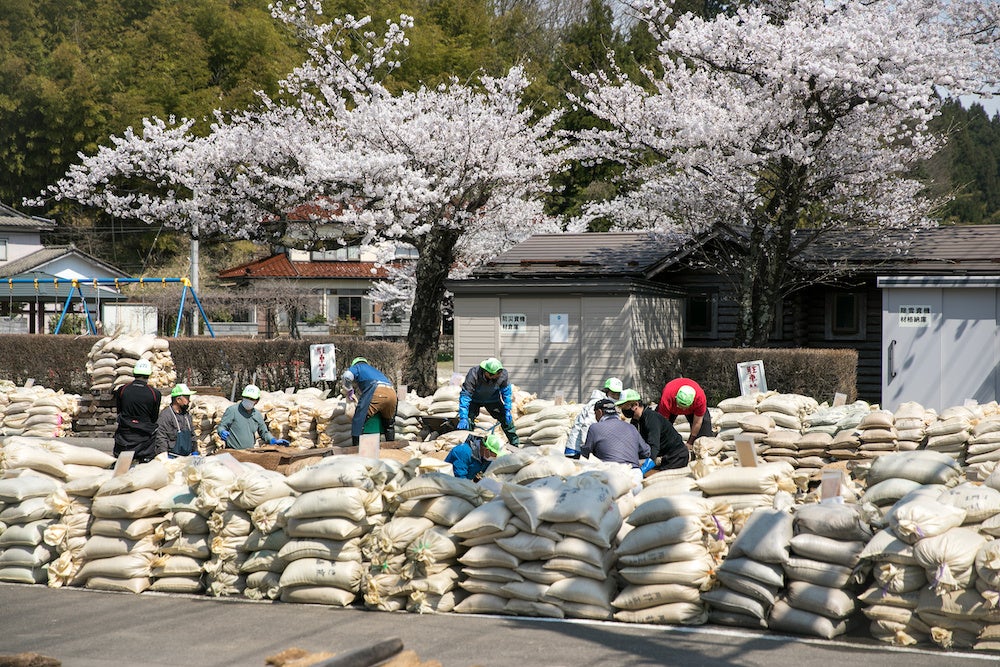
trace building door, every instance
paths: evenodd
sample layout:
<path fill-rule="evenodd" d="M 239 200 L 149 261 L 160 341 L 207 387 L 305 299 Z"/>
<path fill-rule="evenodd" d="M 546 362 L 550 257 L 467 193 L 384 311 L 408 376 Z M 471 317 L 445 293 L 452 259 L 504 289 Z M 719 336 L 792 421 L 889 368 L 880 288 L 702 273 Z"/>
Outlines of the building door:
<path fill-rule="evenodd" d="M 541 369 L 538 363 L 541 309 L 539 300 L 520 297 L 500 297 L 500 323 L 498 355 L 508 372 L 510 383 L 526 391 L 538 392 L 540 387 Z"/>
<path fill-rule="evenodd" d="M 902 402 L 914 401 L 939 411 L 950 406 L 963 405 L 967 399 L 985 403 L 996 399 L 998 350 L 997 329 L 997 290 L 989 288 L 886 287 L 883 292 L 883 354 L 882 407 L 895 411 Z"/>
<path fill-rule="evenodd" d="M 540 385 L 539 396 L 553 400 L 560 393 L 566 401 L 580 401 L 582 376 L 580 358 L 580 299 L 570 298 L 550 304 L 546 303 L 542 305 L 542 320 L 540 330 L 539 353 L 536 364 L 540 366 Z"/>

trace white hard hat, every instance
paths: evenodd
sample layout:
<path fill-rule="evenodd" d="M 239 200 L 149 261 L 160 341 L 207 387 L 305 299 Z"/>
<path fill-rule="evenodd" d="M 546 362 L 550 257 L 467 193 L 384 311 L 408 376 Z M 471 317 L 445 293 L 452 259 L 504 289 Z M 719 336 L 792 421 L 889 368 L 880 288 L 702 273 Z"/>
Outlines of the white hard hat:
<path fill-rule="evenodd" d="M 242 393 L 242 398 L 247 398 L 253 400 L 259 400 L 261 395 L 260 389 L 255 385 L 250 384 L 245 387 Z"/>
<path fill-rule="evenodd" d="M 133 368 L 133 375 L 138 376 L 149 376 L 152 372 L 152 366 L 149 360 L 143 359 L 139 359 L 135 364 Z"/>

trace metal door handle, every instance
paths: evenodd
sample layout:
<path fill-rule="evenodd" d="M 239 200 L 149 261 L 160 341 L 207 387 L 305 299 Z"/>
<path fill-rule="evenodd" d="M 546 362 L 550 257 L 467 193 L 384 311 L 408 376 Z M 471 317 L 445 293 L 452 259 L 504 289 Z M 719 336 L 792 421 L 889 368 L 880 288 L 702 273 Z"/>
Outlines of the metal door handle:
<path fill-rule="evenodd" d="M 887 367 L 888 374 L 888 378 L 890 381 L 898 375 L 894 369 L 894 349 L 896 345 L 897 341 L 892 339 L 888 347 L 888 369 Z"/>
<path fill-rule="evenodd" d="M 543 360 L 546 365 L 548 363 L 548 359 L 546 358 Z"/>
<path fill-rule="evenodd" d="M 534 358 L 534 362 L 533 363 L 537 364 L 538 362 L 538 358 Z"/>

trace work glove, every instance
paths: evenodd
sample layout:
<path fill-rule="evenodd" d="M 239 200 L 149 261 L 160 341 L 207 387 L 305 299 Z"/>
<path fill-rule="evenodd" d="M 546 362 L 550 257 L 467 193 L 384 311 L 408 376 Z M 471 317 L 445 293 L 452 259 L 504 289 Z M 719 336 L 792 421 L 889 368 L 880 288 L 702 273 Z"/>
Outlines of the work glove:
<path fill-rule="evenodd" d="M 285 446 L 289 445 L 289 441 L 285 439 L 281 439 L 272 437 L 270 441 L 270 445 L 276 445 Z"/>
<path fill-rule="evenodd" d="M 229 436 L 230 436 L 230 432 L 224 429 L 219 431 L 219 434 L 223 441 L 227 441 Z"/>
<path fill-rule="evenodd" d="M 461 430 L 468 430 L 470 427 L 469 420 L 466 418 L 460 418 L 457 424 L 456 429 Z"/>

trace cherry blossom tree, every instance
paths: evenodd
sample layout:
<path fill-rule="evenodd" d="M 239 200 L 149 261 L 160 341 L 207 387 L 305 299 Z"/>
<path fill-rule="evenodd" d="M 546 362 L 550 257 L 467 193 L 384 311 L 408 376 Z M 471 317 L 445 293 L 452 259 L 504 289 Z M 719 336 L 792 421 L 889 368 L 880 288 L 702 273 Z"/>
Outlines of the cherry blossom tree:
<path fill-rule="evenodd" d="M 902 249 L 913 230 L 934 224 L 928 215 L 935 203 L 925 198 L 913 169 L 939 149 L 943 138 L 930 133 L 927 123 L 939 113 L 942 92 L 956 95 L 986 90 L 996 81 L 997 2 L 986 0 L 766 0 L 744 3 L 731 14 L 708 19 L 692 15 L 674 16 L 670 0 L 654 0 L 634 6 L 659 41 L 659 72 L 646 71 L 644 81 L 631 81 L 612 60 L 606 72 L 577 74 L 587 91 L 577 102 L 606 122 L 608 128 L 581 132 L 578 157 L 589 161 L 610 158 L 625 164 L 625 195 L 592 205 L 576 226 L 603 215 L 619 228 L 681 231 L 690 241 L 712 234 L 715 253 L 701 258 L 729 279 L 739 305 L 736 345 L 764 345 L 772 328 L 775 303 L 800 285 L 802 263 L 817 260 L 819 243 L 841 262 L 826 267 L 828 277 L 848 264 L 854 250 L 897 242 Z"/>
<path fill-rule="evenodd" d="M 195 136 L 193 121 L 147 120 L 140 135 L 130 131 L 73 168 L 47 194 L 102 208 L 113 215 L 182 228 L 297 244 L 350 242 L 389 249 L 394 241 L 412 244 L 420 252 L 414 272 L 405 380 L 415 390 L 428 393 L 436 388 L 436 365 L 446 279 L 451 271 L 497 253 L 537 231 L 553 231 L 556 224 L 543 215 L 540 197 L 547 188 L 548 176 L 563 162 L 561 141 L 552 131 L 558 112 L 535 114 L 521 99 L 529 82 L 521 68 L 513 68 L 506 75 L 394 93 L 383 84 L 386 76 L 400 66 L 410 18 L 388 23 L 381 35 L 370 29 L 368 20 L 348 16 L 326 20 L 319 0 L 274 5 L 271 12 L 310 43 L 310 58 L 282 81 L 281 94 L 273 100 L 261 94 L 258 106 L 228 117 L 218 113 L 206 136 Z M 307 220 L 293 213 L 310 204 Z"/>

